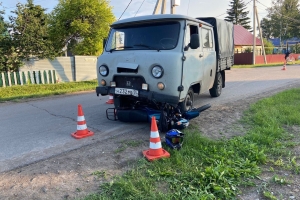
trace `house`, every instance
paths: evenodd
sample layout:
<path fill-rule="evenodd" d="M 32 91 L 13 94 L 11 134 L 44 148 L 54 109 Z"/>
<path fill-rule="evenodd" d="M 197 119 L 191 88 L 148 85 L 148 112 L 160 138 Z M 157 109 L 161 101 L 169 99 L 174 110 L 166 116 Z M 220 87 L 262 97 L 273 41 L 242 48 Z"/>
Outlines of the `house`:
<path fill-rule="evenodd" d="M 234 37 L 235 53 L 239 53 L 250 52 L 253 50 L 253 34 L 243 27 L 244 26 L 238 25 L 234 25 Z M 256 38 L 256 50 L 258 55 L 261 55 L 262 45 L 262 41 L 258 38 Z"/>

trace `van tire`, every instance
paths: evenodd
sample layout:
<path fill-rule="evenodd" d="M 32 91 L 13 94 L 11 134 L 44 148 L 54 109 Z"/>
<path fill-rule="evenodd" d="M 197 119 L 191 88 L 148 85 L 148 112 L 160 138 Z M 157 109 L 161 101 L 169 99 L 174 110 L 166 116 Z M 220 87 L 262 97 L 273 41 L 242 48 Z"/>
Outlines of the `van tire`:
<path fill-rule="evenodd" d="M 216 72 L 218 73 L 216 74 L 214 83 L 213 87 L 209 90 L 211 97 L 217 97 L 221 95 L 222 89 L 222 84 L 223 80 L 221 79 L 223 79 L 221 74 L 220 72 Z"/>
<path fill-rule="evenodd" d="M 178 104 L 182 113 L 190 110 L 193 109 L 194 97 L 194 92 L 192 88 L 189 88 L 189 89 L 184 101 L 179 103 L 180 104 Z"/>

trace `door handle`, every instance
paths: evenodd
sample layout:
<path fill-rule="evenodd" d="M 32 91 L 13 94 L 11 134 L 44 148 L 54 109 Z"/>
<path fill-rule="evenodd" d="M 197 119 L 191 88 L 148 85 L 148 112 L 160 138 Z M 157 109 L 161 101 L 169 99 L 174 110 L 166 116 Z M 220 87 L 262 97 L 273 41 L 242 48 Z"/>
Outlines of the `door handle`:
<path fill-rule="evenodd" d="M 199 57 L 202 58 L 203 56 L 203 54 L 200 54 Z"/>

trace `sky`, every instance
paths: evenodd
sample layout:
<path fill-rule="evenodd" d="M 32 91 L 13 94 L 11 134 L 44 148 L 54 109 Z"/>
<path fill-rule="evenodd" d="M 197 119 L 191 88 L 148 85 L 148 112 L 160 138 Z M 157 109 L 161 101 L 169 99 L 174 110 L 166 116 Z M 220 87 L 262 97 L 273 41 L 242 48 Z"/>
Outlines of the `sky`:
<path fill-rule="evenodd" d="M 186 15 L 193 17 L 216 17 L 222 19 L 226 18 L 226 11 L 230 8 L 229 4 L 232 0 L 180 0 L 180 6 L 176 7 L 176 13 Z M 119 19 L 127 6 L 130 2 L 129 6 L 123 15 L 121 19 L 137 16 L 148 15 L 152 14 L 157 0 L 110 0 L 110 4 L 113 8 L 113 12 L 116 18 Z M 16 4 L 19 2 L 23 4 L 26 3 L 26 0 L 0 0 L 4 9 L 6 13 L 5 19 L 8 20 L 7 16 L 12 14 L 10 12 L 16 8 Z M 267 15 L 266 7 L 271 7 L 272 0 L 257 0 L 256 4 L 259 17 L 260 20 Z M 51 12 L 56 5 L 58 4 L 59 0 L 34 0 L 34 4 L 38 4 L 47 9 L 47 12 Z M 253 24 L 252 20 L 253 16 L 253 1 L 247 0 L 242 1 L 247 4 L 247 11 L 249 11 L 249 16 L 247 16 L 251 18 L 251 27 Z M 170 0 L 167 0 L 167 13 L 170 13 Z"/>

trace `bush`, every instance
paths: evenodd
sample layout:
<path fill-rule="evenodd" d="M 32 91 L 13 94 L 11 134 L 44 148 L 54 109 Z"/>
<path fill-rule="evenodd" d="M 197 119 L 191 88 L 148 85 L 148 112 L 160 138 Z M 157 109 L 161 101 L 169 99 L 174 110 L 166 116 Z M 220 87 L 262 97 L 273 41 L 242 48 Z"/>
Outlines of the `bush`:
<path fill-rule="evenodd" d="M 264 47 L 265 47 L 265 51 L 266 55 L 271 54 L 273 53 L 274 45 L 269 40 L 265 39 L 263 39 Z"/>

